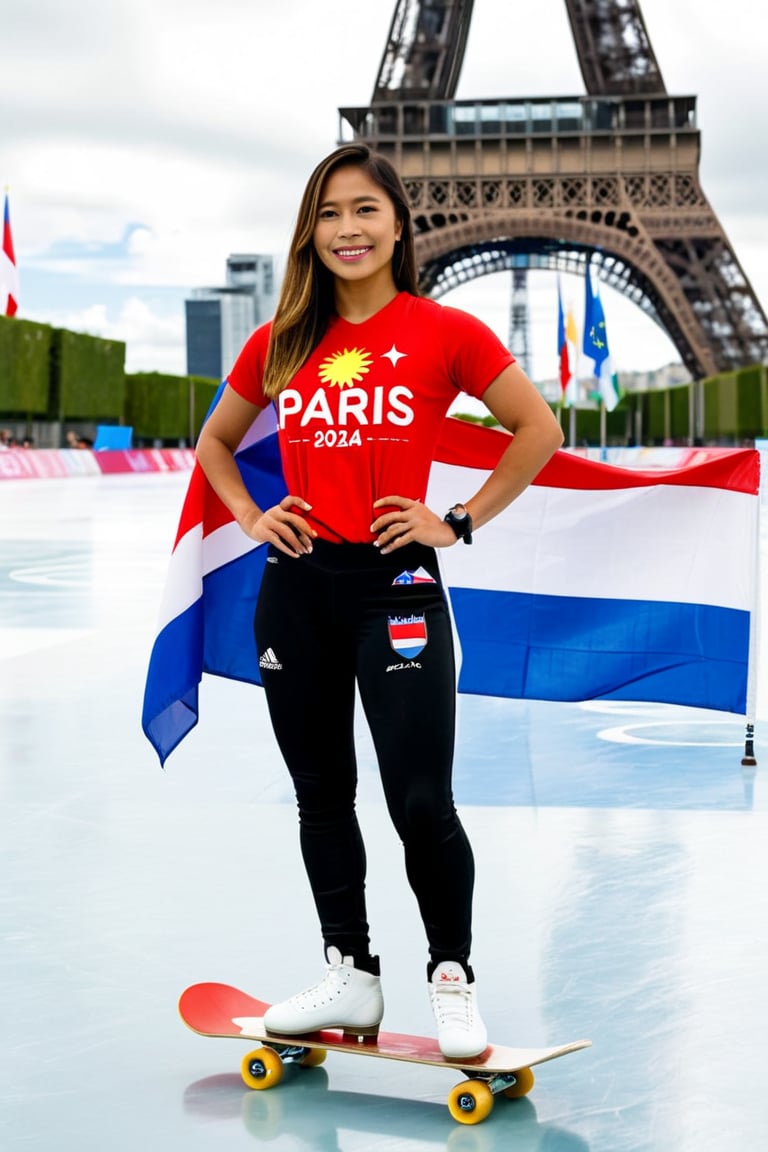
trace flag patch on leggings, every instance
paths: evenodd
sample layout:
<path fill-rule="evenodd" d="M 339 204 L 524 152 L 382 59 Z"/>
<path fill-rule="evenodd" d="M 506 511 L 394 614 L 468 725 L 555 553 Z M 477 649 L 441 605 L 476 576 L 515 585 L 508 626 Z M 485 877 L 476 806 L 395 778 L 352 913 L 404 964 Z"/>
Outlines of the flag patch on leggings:
<path fill-rule="evenodd" d="M 394 651 L 405 658 L 414 659 L 427 645 L 427 631 L 425 615 L 402 616 L 388 617 L 388 628 L 390 644 Z"/>
<path fill-rule="evenodd" d="M 393 580 L 393 585 L 410 585 L 424 583 L 436 583 L 433 577 L 421 566 L 414 571 L 408 570 L 403 572 Z"/>

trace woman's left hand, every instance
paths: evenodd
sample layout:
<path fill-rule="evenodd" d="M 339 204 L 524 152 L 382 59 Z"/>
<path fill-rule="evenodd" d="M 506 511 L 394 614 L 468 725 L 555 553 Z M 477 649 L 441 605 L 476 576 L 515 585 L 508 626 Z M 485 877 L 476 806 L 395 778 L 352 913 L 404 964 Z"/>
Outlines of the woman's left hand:
<path fill-rule="evenodd" d="M 376 517 L 371 526 L 371 531 L 377 534 L 375 545 L 384 554 L 414 542 L 434 547 L 446 547 L 456 543 L 457 538 L 452 528 L 421 502 L 398 496 L 388 496 L 378 500 L 373 504 L 374 509 L 389 509 Z"/>

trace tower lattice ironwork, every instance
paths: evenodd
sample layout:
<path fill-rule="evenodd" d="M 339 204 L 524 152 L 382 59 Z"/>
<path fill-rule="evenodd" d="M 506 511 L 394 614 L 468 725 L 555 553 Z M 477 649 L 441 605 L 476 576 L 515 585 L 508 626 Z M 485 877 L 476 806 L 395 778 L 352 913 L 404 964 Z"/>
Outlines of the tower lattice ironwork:
<path fill-rule="evenodd" d="M 414 217 L 422 289 L 435 296 L 485 273 L 524 267 L 583 272 L 589 260 L 600 278 L 630 298 L 667 332 L 693 378 L 768 360 L 768 320 L 698 179 L 702 137 L 696 121 L 696 96 L 668 94 L 637 0 L 565 0 L 587 95 L 485 100 L 454 100 L 473 10 L 472 0 L 398 0 L 371 101 L 366 108 L 340 108 L 340 139 L 361 139 L 394 160 L 405 181 Z"/>

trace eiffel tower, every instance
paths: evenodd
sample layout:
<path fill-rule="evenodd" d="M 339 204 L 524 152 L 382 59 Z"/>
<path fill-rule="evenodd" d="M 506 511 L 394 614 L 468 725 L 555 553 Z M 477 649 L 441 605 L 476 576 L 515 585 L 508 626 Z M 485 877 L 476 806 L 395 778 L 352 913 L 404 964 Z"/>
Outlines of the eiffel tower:
<path fill-rule="evenodd" d="M 601 279 L 627 296 L 666 331 L 694 379 L 768 360 L 768 320 L 699 182 L 701 135 L 696 119 L 696 97 L 668 95 L 637 0 L 565 0 L 587 95 L 455 101 L 474 0 L 398 0 L 369 106 L 340 109 L 340 140 L 362 140 L 394 161 L 404 180 L 413 212 L 422 291 L 436 297 L 483 274 L 525 267 L 584 273 L 589 263 Z"/>

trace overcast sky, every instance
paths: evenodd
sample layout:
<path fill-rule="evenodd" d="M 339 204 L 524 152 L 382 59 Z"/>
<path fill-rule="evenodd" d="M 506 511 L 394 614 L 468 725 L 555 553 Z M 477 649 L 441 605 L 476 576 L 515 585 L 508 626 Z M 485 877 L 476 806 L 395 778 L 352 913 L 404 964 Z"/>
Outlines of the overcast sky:
<path fill-rule="evenodd" d="M 0 71 L 0 184 L 8 186 L 21 289 L 19 316 L 127 341 L 127 368 L 186 372 L 183 300 L 193 286 L 222 283 L 229 252 L 272 252 L 282 265 L 300 194 L 312 166 L 338 142 L 338 108 L 369 101 L 395 4 L 387 0 L 0 0 L 2 67 Z M 768 306 L 768 198 L 766 16 L 749 0 L 642 0 L 643 15 L 669 92 L 696 95 L 703 139 L 701 178 L 706 193 L 764 307 Z M 476 0 L 458 98 L 583 94 L 583 86 L 563 0 Z M 606 288 L 602 290 L 611 352 L 619 370 L 647 370 L 678 358 L 669 340 L 637 309 Z M 531 282 L 533 374 L 540 379 L 556 375 L 556 302 L 552 276 L 534 272 Z M 443 300 L 476 311 L 506 338 L 510 277 L 502 274 L 485 278 Z M 580 322 L 583 307 L 581 287 L 568 277 L 564 288 Z"/>

